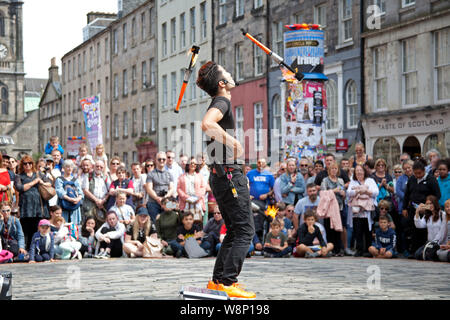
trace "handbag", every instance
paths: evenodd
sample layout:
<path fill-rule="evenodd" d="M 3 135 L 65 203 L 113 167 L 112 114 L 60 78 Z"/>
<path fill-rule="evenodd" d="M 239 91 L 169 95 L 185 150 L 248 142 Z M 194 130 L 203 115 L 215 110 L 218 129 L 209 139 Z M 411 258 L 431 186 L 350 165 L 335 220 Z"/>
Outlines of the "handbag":
<path fill-rule="evenodd" d="M 162 253 L 163 247 L 163 246 L 160 239 L 156 239 L 152 237 L 146 237 L 146 241 L 144 243 L 143 258 L 160 258 L 164 255 Z"/>
<path fill-rule="evenodd" d="M 39 192 L 43 200 L 44 199 L 46 201 L 50 200 L 52 198 L 56 195 L 56 189 L 52 186 L 51 185 L 49 186 L 41 184 L 39 184 L 38 187 Z"/>

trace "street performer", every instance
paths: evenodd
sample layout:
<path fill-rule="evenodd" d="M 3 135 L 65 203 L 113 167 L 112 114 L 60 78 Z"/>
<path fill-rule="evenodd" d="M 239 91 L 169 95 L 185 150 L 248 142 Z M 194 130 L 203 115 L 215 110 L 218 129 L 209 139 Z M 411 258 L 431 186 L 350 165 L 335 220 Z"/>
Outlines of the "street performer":
<path fill-rule="evenodd" d="M 202 122 L 202 129 L 210 139 L 207 143 L 207 149 L 211 171 L 210 178 L 210 185 L 225 222 L 227 232 L 217 256 L 213 272 L 212 281 L 209 281 L 207 288 L 226 292 L 230 297 L 239 298 L 256 298 L 255 293 L 245 291 L 238 283 L 237 278 L 241 271 L 242 266 L 255 232 L 254 224 L 247 179 L 238 160 L 243 154 L 243 149 L 238 140 L 234 138 L 235 128 L 235 123 L 231 106 L 231 89 L 237 85 L 230 74 L 221 66 L 210 60 L 200 68 L 198 74 L 197 85 L 212 97 L 212 101 Z"/>

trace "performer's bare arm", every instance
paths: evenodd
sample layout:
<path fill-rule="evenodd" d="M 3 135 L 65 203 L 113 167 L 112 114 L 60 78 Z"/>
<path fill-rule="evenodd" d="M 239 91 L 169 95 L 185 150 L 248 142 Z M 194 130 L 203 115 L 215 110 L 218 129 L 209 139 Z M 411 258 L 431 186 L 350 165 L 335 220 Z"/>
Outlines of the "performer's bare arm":
<path fill-rule="evenodd" d="M 217 141 L 225 145 L 226 144 L 234 150 L 234 159 L 241 157 L 243 153 L 243 149 L 239 141 L 237 140 L 220 127 L 218 123 L 223 117 L 223 115 L 219 109 L 215 108 L 210 108 L 207 112 L 203 119 L 202 124 L 202 129 L 208 136 L 213 138 Z"/>

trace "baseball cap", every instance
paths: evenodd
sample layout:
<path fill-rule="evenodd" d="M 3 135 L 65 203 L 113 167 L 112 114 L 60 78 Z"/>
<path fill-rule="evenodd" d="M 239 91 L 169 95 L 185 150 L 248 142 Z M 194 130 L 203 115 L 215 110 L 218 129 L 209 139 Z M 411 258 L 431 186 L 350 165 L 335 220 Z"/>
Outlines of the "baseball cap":
<path fill-rule="evenodd" d="M 142 207 L 138 208 L 138 209 L 136 213 L 136 215 L 149 215 L 148 211 L 146 207 Z"/>
<path fill-rule="evenodd" d="M 42 158 L 46 161 L 50 161 L 54 162 L 54 160 L 52 156 L 48 154 L 47 154 Z"/>
<path fill-rule="evenodd" d="M 38 225 L 39 227 L 42 226 L 50 226 L 50 224 L 49 220 L 45 219 L 44 219 L 40 220 L 40 221 Z"/>

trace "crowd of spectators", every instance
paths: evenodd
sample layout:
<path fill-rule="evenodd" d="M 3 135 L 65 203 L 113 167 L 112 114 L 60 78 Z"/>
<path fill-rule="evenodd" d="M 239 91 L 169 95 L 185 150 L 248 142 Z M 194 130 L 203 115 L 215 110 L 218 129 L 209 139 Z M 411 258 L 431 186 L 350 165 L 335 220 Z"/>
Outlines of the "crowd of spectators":
<path fill-rule="evenodd" d="M 108 160 L 102 145 L 98 145 L 91 156 L 86 145 L 80 146 L 78 157 L 66 157 L 57 137 L 52 137 L 45 148 L 46 154 L 36 162 L 27 154 L 20 159 L 0 154 L 0 223 L 1 251 L 0 262 L 36 262 L 90 258 L 107 259 L 113 257 L 199 257 L 216 255 L 227 231 L 221 213 L 209 184 L 210 172 L 205 153 L 193 158 L 180 154 L 178 163 L 174 151 L 158 152 L 155 158 L 126 166 L 117 155 Z M 450 237 L 450 159 L 443 159 L 437 150 L 430 150 L 425 157 L 411 160 L 409 154 L 403 153 L 391 170 L 384 158 L 374 159 L 365 153 L 363 144 L 357 143 L 354 156 L 337 161 L 334 154 L 326 154 L 323 160 L 289 158 L 285 161 L 269 165 L 264 158 L 257 159 L 256 168 L 246 168 L 256 232 L 248 252 L 248 256 L 259 255 L 269 258 L 303 257 L 308 258 L 352 256 L 357 257 L 396 258 L 449 261 Z"/>

